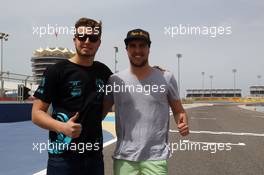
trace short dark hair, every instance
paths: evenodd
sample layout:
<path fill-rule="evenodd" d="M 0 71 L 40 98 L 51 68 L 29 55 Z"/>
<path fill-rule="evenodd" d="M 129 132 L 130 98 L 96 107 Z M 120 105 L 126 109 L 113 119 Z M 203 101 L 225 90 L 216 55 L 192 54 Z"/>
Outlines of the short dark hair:
<path fill-rule="evenodd" d="M 102 22 L 100 21 L 98 22 L 92 19 L 87 18 L 83 17 L 79 19 L 75 24 L 75 29 L 77 33 L 77 29 L 82 26 L 87 27 L 92 27 L 94 29 L 96 27 L 98 27 L 99 32 L 99 36 L 101 36 L 102 28 Z"/>

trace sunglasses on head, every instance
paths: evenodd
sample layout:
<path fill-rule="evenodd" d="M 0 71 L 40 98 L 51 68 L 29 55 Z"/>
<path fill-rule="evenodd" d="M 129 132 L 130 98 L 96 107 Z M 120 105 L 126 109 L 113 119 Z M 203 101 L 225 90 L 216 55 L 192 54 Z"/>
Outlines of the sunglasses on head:
<path fill-rule="evenodd" d="M 93 43 L 98 41 L 99 40 L 99 36 L 98 35 L 94 35 L 88 34 L 90 35 L 86 34 L 77 34 L 75 37 L 80 41 L 84 42 L 88 39 L 86 38 L 89 38 L 89 41 Z"/>

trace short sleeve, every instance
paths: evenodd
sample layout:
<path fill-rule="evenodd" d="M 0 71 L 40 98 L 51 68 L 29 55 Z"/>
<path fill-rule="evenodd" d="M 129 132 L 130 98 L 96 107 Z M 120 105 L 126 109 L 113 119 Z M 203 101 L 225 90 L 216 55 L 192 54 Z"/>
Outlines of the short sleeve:
<path fill-rule="evenodd" d="M 35 97 L 45 102 L 50 104 L 53 100 L 54 95 L 57 87 L 56 85 L 58 81 L 57 71 L 56 70 L 55 66 L 51 66 L 46 69 L 46 70 L 43 74 L 42 80 L 41 81 L 37 89 L 34 94 L 34 98 Z"/>
<path fill-rule="evenodd" d="M 105 97 L 104 97 L 107 101 L 111 101 L 114 102 L 113 88 L 112 90 L 113 86 L 113 81 L 114 77 L 112 76 L 110 76 L 109 80 L 108 78 L 108 83 L 106 85 L 104 90 L 105 92 Z"/>
<path fill-rule="evenodd" d="M 172 74 L 170 80 L 169 78 L 168 87 L 168 98 L 172 100 L 180 100 L 178 89 L 178 88 L 176 80 Z"/>
<path fill-rule="evenodd" d="M 96 64 L 98 69 L 98 70 L 103 71 L 104 78 L 106 78 L 108 80 L 111 75 L 113 74 L 109 67 L 102 63 L 97 61 L 95 61 L 94 64 Z"/>
<path fill-rule="evenodd" d="M 106 74 L 109 79 L 112 74 L 113 76 L 113 72 L 106 66 L 107 67 L 106 71 L 107 69 Z"/>

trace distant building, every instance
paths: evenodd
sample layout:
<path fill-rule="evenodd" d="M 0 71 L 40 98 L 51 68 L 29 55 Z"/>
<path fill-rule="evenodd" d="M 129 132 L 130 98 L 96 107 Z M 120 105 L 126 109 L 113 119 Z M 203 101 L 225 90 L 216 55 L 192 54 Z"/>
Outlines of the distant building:
<path fill-rule="evenodd" d="M 250 96 L 257 97 L 264 97 L 264 86 L 250 86 Z"/>
<path fill-rule="evenodd" d="M 195 98 L 212 97 L 239 97 L 243 96 L 241 94 L 242 90 L 240 89 L 187 89 L 187 93 L 186 97 L 189 98 Z"/>
<path fill-rule="evenodd" d="M 34 78 L 34 79 L 37 83 L 37 85 L 40 81 L 44 72 L 48 66 L 52 65 L 62 60 L 71 58 L 74 54 L 74 52 L 66 48 L 58 47 L 54 48 L 50 48 L 42 49 L 42 48 L 35 50 L 31 59 L 32 65 L 32 70 Z"/>

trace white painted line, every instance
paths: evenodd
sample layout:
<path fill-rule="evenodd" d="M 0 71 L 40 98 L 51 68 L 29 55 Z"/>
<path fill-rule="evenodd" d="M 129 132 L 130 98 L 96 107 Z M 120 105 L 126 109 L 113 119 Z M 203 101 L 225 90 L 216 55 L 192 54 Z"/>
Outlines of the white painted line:
<path fill-rule="evenodd" d="M 103 144 L 103 146 L 104 148 L 116 142 L 117 140 L 117 138 L 115 138 Z"/>
<path fill-rule="evenodd" d="M 33 174 L 34 175 L 46 175 L 46 169 L 43 170 L 37 173 Z"/>
<path fill-rule="evenodd" d="M 103 146 L 104 148 L 116 142 L 118 140 L 115 138 L 103 144 Z M 46 175 L 46 169 L 42 170 L 41 171 L 34 174 L 32 175 Z"/>
<path fill-rule="evenodd" d="M 256 133 L 242 133 L 226 132 L 222 132 L 206 131 L 190 131 L 190 133 L 197 134 L 206 134 L 221 135 L 229 135 L 244 136 L 251 136 L 264 137 L 264 134 Z M 179 131 L 177 130 L 169 130 L 169 132 L 175 133 Z"/>
<path fill-rule="evenodd" d="M 204 111 L 205 112 L 200 111 L 195 111 L 192 113 L 199 114 L 208 114 L 210 112 L 206 112 Z"/>
<path fill-rule="evenodd" d="M 211 106 L 213 106 L 213 104 L 205 103 L 195 103 L 193 104 L 183 104 L 184 109 L 187 109 L 200 107 Z"/>
<path fill-rule="evenodd" d="M 200 107 L 209 106 L 213 106 L 213 104 L 205 103 L 196 103 L 194 104 L 183 104 L 184 109 L 187 109 Z M 206 111 L 199 111 L 196 113 L 209 113 Z M 170 108 L 170 115 L 172 115 L 173 114 Z"/>
<path fill-rule="evenodd" d="M 223 144 L 227 144 L 237 146 L 246 146 L 246 144 L 244 143 L 239 143 L 241 142 L 237 143 L 228 143 L 214 142 L 200 142 L 187 140 L 183 140 L 184 143 L 196 143 L 201 144 L 212 145 Z"/>
<path fill-rule="evenodd" d="M 264 118 L 264 116 L 253 116 L 251 117 L 260 118 Z"/>
<path fill-rule="evenodd" d="M 203 118 L 195 117 L 191 117 L 191 119 L 195 119 L 206 120 L 216 120 L 216 118 Z"/>

